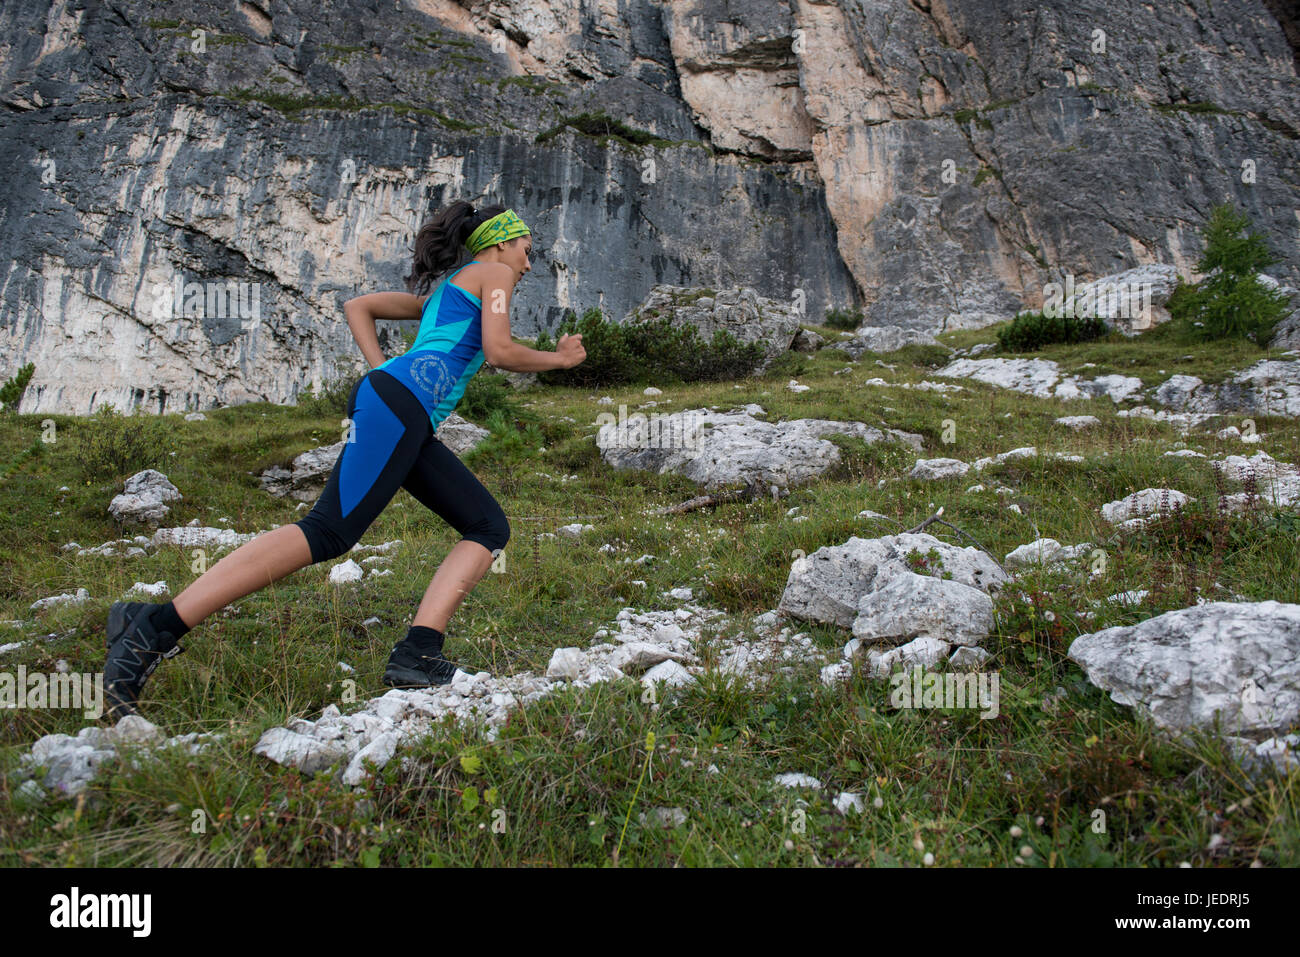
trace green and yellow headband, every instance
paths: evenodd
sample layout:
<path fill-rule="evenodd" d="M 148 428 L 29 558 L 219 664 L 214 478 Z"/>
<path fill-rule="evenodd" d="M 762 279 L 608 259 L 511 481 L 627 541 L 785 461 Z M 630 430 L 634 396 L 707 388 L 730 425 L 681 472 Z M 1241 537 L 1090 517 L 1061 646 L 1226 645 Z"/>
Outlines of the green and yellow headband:
<path fill-rule="evenodd" d="M 511 208 L 479 224 L 464 243 L 472 255 L 501 241 L 506 241 L 519 236 L 530 234 L 530 230 Z"/>

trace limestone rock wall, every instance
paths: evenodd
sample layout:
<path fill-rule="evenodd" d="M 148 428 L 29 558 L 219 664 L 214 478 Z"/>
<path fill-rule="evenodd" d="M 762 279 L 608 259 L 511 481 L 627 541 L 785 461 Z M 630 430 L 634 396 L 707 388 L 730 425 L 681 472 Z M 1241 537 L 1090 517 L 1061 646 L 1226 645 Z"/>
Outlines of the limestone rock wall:
<path fill-rule="evenodd" d="M 511 205 L 534 227 L 540 260 L 515 293 L 512 323 L 518 337 L 553 328 L 565 311 L 599 306 L 614 318 L 634 309 L 654 285 L 749 287 L 819 320 L 827 307 L 865 306 L 869 323 L 927 330 L 995 321 L 1039 300 L 1043 283 L 1070 271 L 1082 280 L 1157 261 L 1188 271 L 1200 252 L 1197 232 L 1212 204 L 1230 198 L 1246 208 L 1285 260 L 1270 273 L 1300 284 L 1300 102 L 1294 17 L 1272 0 L 1145 4 L 1130 0 L 838 0 L 597 0 L 288 0 L 277 2 L 30 0 L 0 7 L 0 156 L 8 173 L 0 228 L 0 376 L 37 364 L 20 411 L 86 413 L 103 404 L 162 413 L 250 401 L 288 402 L 360 357 L 341 313 L 344 300 L 367 292 L 403 288 L 414 232 L 435 208 L 454 197 Z M 402 348 L 396 325 L 384 324 L 387 353 Z M 244 289 L 250 298 L 223 305 L 224 293 Z"/>

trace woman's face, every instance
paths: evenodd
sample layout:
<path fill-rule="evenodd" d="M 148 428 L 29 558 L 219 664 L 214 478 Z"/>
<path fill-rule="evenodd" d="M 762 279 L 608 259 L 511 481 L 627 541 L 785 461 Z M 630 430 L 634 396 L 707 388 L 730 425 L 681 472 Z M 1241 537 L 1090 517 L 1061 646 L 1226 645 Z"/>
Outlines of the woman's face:
<path fill-rule="evenodd" d="M 517 237 L 513 244 L 508 247 L 509 251 L 507 260 L 516 273 L 515 282 L 517 283 L 531 268 L 530 258 L 533 244 L 531 235 L 526 235 L 521 237 Z"/>

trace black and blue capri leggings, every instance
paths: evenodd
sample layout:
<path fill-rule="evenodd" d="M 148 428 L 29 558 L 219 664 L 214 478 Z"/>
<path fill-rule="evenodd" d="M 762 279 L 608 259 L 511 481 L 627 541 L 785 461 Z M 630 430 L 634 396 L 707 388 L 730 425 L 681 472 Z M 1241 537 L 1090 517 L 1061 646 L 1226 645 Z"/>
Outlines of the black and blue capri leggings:
<path fill-rule="evenodd" d="M 370 370 L 355 386 L 348 402 L 348 416 L 354 422 L 350 441 L 345 444 L 323 492 L 310 512 L 297 522 L 309 542 L 313 564 L 335 558 L 351 549 L 401 487 L 455 528 L 464 539 L 480 543 L 494 554 L 505 546 L 511 533 L 505 514 L 496 500 L 454 453 L 436 438 L 428 413 L 418 399 L 397 379 L 378 368 Z"/>

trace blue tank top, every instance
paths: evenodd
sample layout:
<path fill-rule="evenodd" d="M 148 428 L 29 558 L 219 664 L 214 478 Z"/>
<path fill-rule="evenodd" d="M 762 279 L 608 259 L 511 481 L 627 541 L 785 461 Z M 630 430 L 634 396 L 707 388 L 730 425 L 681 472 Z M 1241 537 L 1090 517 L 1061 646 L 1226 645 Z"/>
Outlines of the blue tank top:
<path fill-rule="evenodd" d="M 401 381 L 420 401 L 428 413 L 435 430 L 456 406 L 468 383 L 485 360 L 481 345 L 481 300 L 449 281 L 470 262 L 466 263 L 445 279 L 425 302 L 416 339 L 408 351 L 377 366 Z"/>

